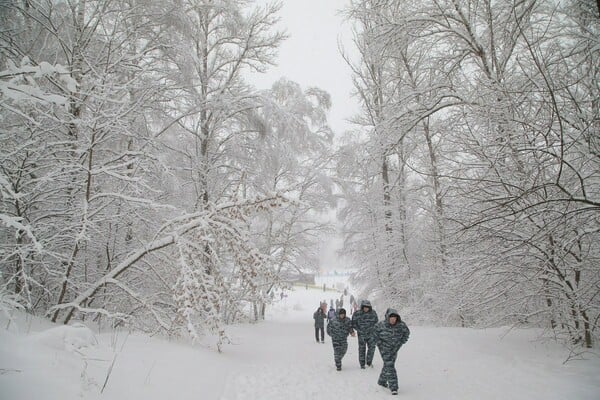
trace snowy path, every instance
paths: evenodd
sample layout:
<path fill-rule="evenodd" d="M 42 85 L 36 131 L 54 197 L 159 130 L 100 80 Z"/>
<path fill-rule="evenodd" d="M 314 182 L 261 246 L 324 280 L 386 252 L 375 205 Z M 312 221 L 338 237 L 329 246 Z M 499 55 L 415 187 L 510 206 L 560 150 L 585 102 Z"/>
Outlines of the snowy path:
<path fill-rule="evenodd" d="M 399 397 L 414 400 L 448 399 L 465 400 L 521 400 L 542 399 L 546 400 L 583 399 L 596 400 L 600 398 L 600 363 L 598 359 L 586 365 L 577 362 L 563 365 L 564 351 L 554 344 L 534 342 L 535 337 L 532 331 L 515 332 L 504 337 L 501 329 L 482 331 L 464 329 L 411 327 L 411 339 L 400 351 L 396 365 L 400 382 Z M 289 302 L 294 304 L 284 315 L 274 316 L 274 320 L 255 326 L 251 331 L 243 330 L 245 336 L 231 352 L 237 360 L 253 360 L 247 364 L 239 364 L 227 375 L 227 382 L 219 400 L 274 399 L 342 399 L 346 400 L 391 399 L 390 392 L 376 384 L 382 363 L 377 352 L 374 360 L 375 368 L 361 370 L 358 363 L 356 338 L 349 338 L 349 349 L 343 361 L 343 369 L 340 373 L 334 369 L 332 346 L 327 336 L 325 345 L 314 342 L 310 309 L 293 310 L 300 307 L 298 301 L 306 301 L 313 295 L 312 304 L 317 304 L 321 293 L 299 290 Z M 297 321 L 302 314 L 304 321 Z"/>
<path fill-rule="evenodd" d="M 138 335 L 98 334 L 99 344 L 78 352 L 66 349 L 47 329 L 39 335 L 14 335 L 2 330 L 0 339 L 0 399 L 23 400 L 39 399 L 50 400 L 100 399 L 127 400 L 308 400 L 351 400 L 392 399 L 389 391 L 376 385 L 382 362 L 376 352 L 374 369 L 360 370 L 358 363 L 356 338 L 349 338 L 349 350 L 343 361 L 343 370 L 339 372 L 334 369 L 332 346 L 327 336 L 325 345 L 315 343 L 311 315 L 323 295 L 323 291 L 299 289 L 270 311 L 267 322 L 230 327 L 229 334 L 235 344 L 226 346 L 223 354 L 197 346 Z M 563 364 L 567 352 L 556 344 L 535 342 L 535 330 L 520 330 L 503 337 L 503 329 L 484 330 L 415 327 L 411 327 L 411 339 L 400 351 L 396 365 L 400 384 L 398 398 L 417 400 L 565 400 L 596 400 L 600 398 L 600 358 Z M 114 365 L 104 392 L 100 393 L 114 358 Z"/>
<path fill-rule="evenodd" d="M 334 369 L 331 343 L 326 340 L 326 344 L 318 344 L 313 340 L 312 329 L 307 329 L 306 324 L 292 323 L 268 322 L 257 327 L 252 336 L 245 339 L 243 348 L 237 351 L 243 358 L 252 360 L 250 367 L 239 365 L 239 370 L 231 372 L 227 380 L 233 384 L 226 386 L 221 400 L 262 399 L 369 399 L 377 389 L 373 384 L 377 376 L 375 370 L 361 371 L 358 364 L 355 346 L 351 346 L 345 359 L 343 371 L 339 372 Z M 370 382 L 372 384 L 362 385 L 357 382 Z"/>

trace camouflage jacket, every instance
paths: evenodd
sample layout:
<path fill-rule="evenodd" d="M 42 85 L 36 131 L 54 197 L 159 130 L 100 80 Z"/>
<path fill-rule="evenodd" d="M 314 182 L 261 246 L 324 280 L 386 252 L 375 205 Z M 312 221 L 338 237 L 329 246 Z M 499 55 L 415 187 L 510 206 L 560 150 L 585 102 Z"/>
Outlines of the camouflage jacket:
<path fill-rule="evenodd" d="M 348 336 L 353 332 L 352 321 L 346 317 L 342 320 L 337 316 L 333 319 L 327 324 L 327 334 L 332 337 L 332 341 L 346 341 Z"/>
<path fill-rule="evenodd" d="M 407 326 L 400 318 L 399 314 L 393 309 L 388 309 L 385 320 L 381 321 L 376 324 L 373 334 L 377 345 L 381 352 L 383 357 L 391 356 L 396 354 L 402 345 L 406 343 L 409 337 L 410 332 Z M 398 317 L 395 325 L 391 325 L 388 320 L 390 315 L 395 315 Z"/>
<path fill-rule="evenodd" d="M 369 338 L 373 333 L 375 325 L 378 323 L 378 317 L 377 313 L 373 310 L 369 301 L 367 300 L 363 300 L 358 311 L 354 312 L 352 319 L 352 324 L 353 328 L 357 331 L 359 337 Z M 363 307 L 368 307 L 369 311 L 364 313 Z"/>

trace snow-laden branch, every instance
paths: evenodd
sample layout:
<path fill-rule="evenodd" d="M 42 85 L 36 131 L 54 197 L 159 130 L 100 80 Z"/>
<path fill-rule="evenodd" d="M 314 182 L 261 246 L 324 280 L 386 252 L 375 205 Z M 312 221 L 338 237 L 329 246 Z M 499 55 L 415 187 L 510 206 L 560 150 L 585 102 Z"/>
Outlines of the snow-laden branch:
<path fill-rule="evenodd" d="M 135 292 L 130 288 L 122 282 L 116 279 L 110 279 L 106 282 L 116 286 L 126 292 L 129 296 L 137 301 L 147 309 L 154 317 L 157 322 L 165 331 L 169 331 L 171 327 L 160 317 L 156 311 L 142 296 Z"/>
<path fill-rule="evenodd" d="M 38 242 L 29 225 L 24 225 L 21 223 L 22 219 L 21 217 L 15 217 L 9 216 L 5 214 L 0 213 L 0 220 L 5 226 L 9 228 L 14 228 L 18 232 L 22 232 L 31 239 L 36 251 L 40 252 L 43 250 L 43 246 Z"/>
<path fill-rule="evenodd" d="M 89 203 L 102 198 L 117 198 L 128 202 L 144 204 L 154 208 L 163 208 L 175 210 L 177 209 L 175 206 L 164 204 L 157 203 L 149 199 L 137 197 L 129 196 L 125 195 L 121 193 L 108 192 L 104 192 L 93 195 L 89 198 Z"/>
<path fill-rule="evenodd" d="M 204 226 L 213 218 L 213 213 L 218 213 L 236 207 L 250 207 L 259 209 L 263 208 L 275 207 L 285 200 L 282 196 L 277 195 L 272 197 L 248 201 L 215 206 L 214 210 L 201 211 L 190 215 L 183 215 L 171 221 L 165 225 L 173 227 L 172 231 L 164 234 L 160 237 L 144 245 L 143 247 L 133 251 L 122 261 L 105 275 L 93 283 L 73 300 L 67 304 L 59 304 L 50 308 L 46 314 L 50 314 L 56 310 L 67 309 L 69 310 L 64 319 L 64 323 L 68 323 L 79 306 L 81 304 L 96 294 L 100 288 L 107 284 L 112 283 L 115 279 L 138 261 L 149 254 L 172 245 L 189 232 L 199 227 Z"/>
<path fill-rule="evenodd" d="M 20 67 L 9 59 L 6 61 L 7 65 L 7 69 L 0 72 L 0 92 L 4 101 L 10 100 L 16 102 L 29 101 L 60 105 L 66 105 L 68 99 L 61 95 L 50 93 L 38 87 L 35 80 L 40 78 L 57 76 L 66 87 L 73 92 L 76 88 L 76 81 L 72 79 L 66 68 L 60 65 L 52 65 L 44 61 L 37 65 L 32 65 L 31 60 L 27 57 L 23 57 Z"/>

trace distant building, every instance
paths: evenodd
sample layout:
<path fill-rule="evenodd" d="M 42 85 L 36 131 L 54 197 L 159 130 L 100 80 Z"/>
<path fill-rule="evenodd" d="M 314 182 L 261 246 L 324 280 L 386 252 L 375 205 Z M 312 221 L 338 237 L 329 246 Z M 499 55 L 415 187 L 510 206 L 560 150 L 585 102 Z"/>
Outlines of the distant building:
<path fill-rule="evenodd" d="M 293 283 L 297 283 L 314 285 L 316 284 L 315 279 L 315 275 L 316 274 L 312 273 L 287 272 L 281 274 L 282 280 L 286 282 Z"/>

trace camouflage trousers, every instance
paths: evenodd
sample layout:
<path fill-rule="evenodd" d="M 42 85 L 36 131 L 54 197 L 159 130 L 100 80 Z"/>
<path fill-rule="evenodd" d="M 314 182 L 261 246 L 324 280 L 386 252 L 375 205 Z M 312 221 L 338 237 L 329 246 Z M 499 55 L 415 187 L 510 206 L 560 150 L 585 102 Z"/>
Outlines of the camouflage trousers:
<path fill-rule="evenodd" d="M 383 367 L 378 380 L 378 384 L 389 387 L 392 390 L 398 390 L 398 382 L 397 373 L 395 368 L 395 364 L 397 353 L 392 355 L 382 353 L 380 349 L 380 353 L 383 361 Z"/>
<path fill-rule="evenodd" d="M 341 367 L 341 363 L 342 359 L 346 353 L 347 352 L 348 344 L 347 340 L 343 340 L 345 341 L 333 341 L 334 359 L 336 367 Z"/>
<path fill-rule="evenodd" d="M 359 362 L 361 367 L 365 366 L 365 361 L 367 365 L 371 365 L 374 355 L 376 345 L 376 341 L 373 337 L 369 336 L 365 338 L 359 335 L 358 338 L 358 346 Z"/>

